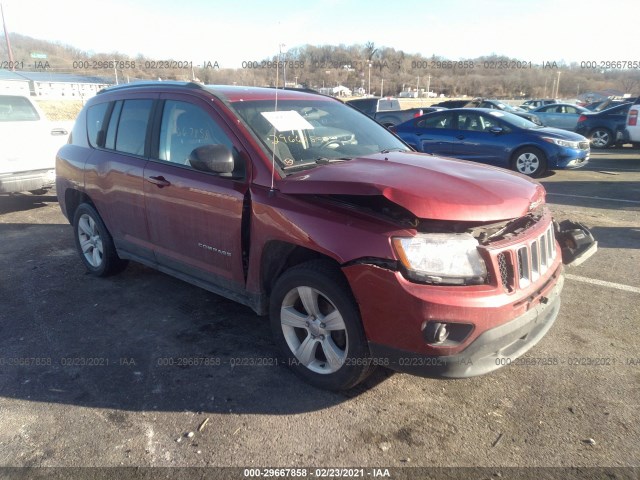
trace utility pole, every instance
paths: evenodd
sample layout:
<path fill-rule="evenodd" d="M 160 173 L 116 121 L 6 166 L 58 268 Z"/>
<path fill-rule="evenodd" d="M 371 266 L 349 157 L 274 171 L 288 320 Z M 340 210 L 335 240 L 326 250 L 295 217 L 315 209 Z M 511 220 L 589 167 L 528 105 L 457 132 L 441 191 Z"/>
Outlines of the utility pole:
<path fill-rule="evenodd" d="M 2 17 L 3 29 L 7 47 L 9 57 L 9 61 L 11 68 L 12 71 L 15 71 L 15 65 L 12 52 L 10 41 L 8 33 L 5 22 L 3 8 L 1 3 L 0 6 L 0 10 Z"/>
<path fill-rule="evenodd" d="M 430 98 L 430 85 L 431 75 L 428 75 L 427 90 L 427 98 Z"/>
<path fill-rule="evenodd" d="M 380 96 L 382 97 L 384 96 L 383 91 L 383 89 L 384 79 L 381 79 L 381 91 Z"/>
<path fill-rule="evenodd" d="M 561 72 L 559 70 L 557 73 L 556 91 L 554 98 L 558 98 L 559 96 L 559 85 Z"/>
<path fill-rule="evenodd" d="M 118 80 L 117 69 L 117 62 L 114 58 L 114 68 L 115 82 L 117 86 L 119 84 Z"/>
<path fill-rule="evenodd" d="M 369 62 L 368 67 L 369 67 L 368 78 L 368 94 L 370 97 L 371 93 L 371 62 Z"/>

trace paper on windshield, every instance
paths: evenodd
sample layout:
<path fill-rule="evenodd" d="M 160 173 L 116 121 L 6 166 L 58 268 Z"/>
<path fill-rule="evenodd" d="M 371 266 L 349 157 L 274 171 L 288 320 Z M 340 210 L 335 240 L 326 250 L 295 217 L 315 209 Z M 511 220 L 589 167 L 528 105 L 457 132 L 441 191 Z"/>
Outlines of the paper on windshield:
<path fill-rule="evenodd" d="M 309 129 L 315 128 L 297 112 L 292 110 L 292 111 L 261 112 L 261 115 L 266 118 L 277 131 L 287 131 Z"/>

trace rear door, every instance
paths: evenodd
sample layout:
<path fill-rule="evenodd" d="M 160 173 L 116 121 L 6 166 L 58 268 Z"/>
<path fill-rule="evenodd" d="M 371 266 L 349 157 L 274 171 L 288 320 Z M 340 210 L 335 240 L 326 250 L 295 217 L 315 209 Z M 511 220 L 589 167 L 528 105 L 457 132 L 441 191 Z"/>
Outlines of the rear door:
<path fill-rule="evenodd" d="M 453 127 L 453 114 L 450 112 L 443 112 L 416 119 L 413 123 L 413 127 L 408 130 L 405 134 L 401 135 L 406 142 L 422 152 L 445 156 L 451 156 L 453 153 L 453 147 L 455 131 Z"/>
<path fill-rule="evenodd" d="M 248 175 L 244 167 L 248 162 L 248 157 L 239 140 L 211 105 L 199 98 L 186 94 L 163 94 L 157 111 L 155 147 L 144 171 L 144 186 L 147 220 L 151 239 L 158 264 L 179 277 L 187 277 L 192 281 L 205 283 L 207 287 L 228 294 L 232 292 L 241 294 L 244 290 L 242 235 L 243 202 L 248 188 Z M 189 154 L 197 147 L 210 144 L 223 144 L 233 152 L 236 169 L 230 177 L 197 170 L 190 165 Z"/>
<path fill-rule="evenodd" d="M 85 178 L 86 192 L 95 204 L 102 218 L 113 237 L 117 248 L 148 261 L 153 261 L 153 253 L 150 245 L 145 213 L 143 186 L 143 172 L 149 149 L 150 119 L 156 95 L 133 94 L 122 100 L 100 103 L 89 107 L 87 114 L 87 128 L 90 144 L 94 149 L 85 166 Z"/>

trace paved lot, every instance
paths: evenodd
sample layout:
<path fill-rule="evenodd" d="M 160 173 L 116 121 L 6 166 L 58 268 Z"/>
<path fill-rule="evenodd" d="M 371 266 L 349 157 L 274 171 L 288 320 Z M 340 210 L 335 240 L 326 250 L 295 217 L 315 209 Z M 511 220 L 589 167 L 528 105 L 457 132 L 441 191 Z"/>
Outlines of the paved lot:
<path fill-rule="evenodd" d="M 592 227 L 601 249 L 588 263 L 568 271 L 560 317 L 550 333 L 519 363 L 484 377 L 451 381 L 380 372 L 362 388 L 348 394 L 327 393 L 303 384 L 281 365 L 242 366 L 239 358 L 269 364 L 275 356 L 267 323 L 246 308 L 139 265 L 131 265 L 122 275 L 103 280 L 86 275 L 74 249 L 71 228 L 62 216 L 54 196 L 0 198 L 0 466 L 390 466 L 528 466 L 640 466 L 640 354 L 638 348 L 640 324 L 640 151 L 620 149 L 592 155 L 591 164 L 583 170 L 558 172 L 542 179 L 557 219 L 575 218 Z M 196 357 L 219 365 L 189 365 Z"/>

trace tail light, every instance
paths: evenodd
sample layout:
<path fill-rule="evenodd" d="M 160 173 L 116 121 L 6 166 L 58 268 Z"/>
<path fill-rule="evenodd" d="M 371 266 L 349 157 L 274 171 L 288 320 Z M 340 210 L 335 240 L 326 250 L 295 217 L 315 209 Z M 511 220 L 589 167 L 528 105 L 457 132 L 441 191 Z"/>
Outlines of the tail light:
<path fill-rule="evenodd" d="M 631 126 L 635 126 L 637 125 L 638 111 L 633 109 L 629 111 L 628 125 Z"/>
<path fill-rule="evenodd" d="M 423 115 L 423 112 L 421 108 L 420 110 L 416 111 L 413 116 L 415 118 L 419 117 Z"/>
<path fill-rule="evenodd" d="M 586 121 L 588 117 L 585 115 L 580 115 L 578 119 L 578 123 Z"/>

